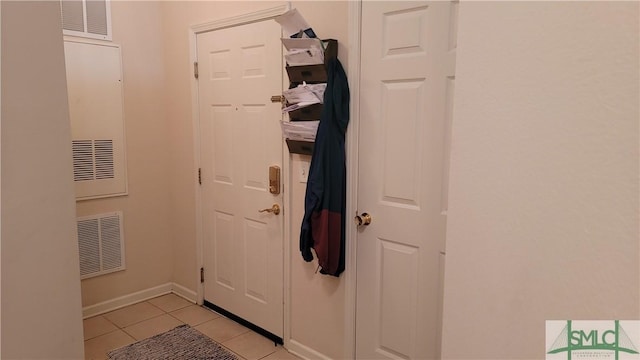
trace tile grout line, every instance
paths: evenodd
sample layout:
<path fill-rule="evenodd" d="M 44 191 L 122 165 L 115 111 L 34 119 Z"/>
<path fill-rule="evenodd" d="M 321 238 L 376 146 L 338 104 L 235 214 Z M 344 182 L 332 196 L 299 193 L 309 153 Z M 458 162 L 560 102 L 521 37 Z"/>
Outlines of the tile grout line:
<path fill-rule="evenodd" d="M 256 360 L 260 360 L 265 358 L 274 354 L 278 351 L 278 346 L 274 346 L 275 350 L 274 351 L 259 358 Z"/>
<path fill-rule="evenodd" d="M 122 327 L 116 324 L 112 321 L 105 317 L 104 315 L 108 314 L 110 313 L 103 314 L 97 316 L 102 316 L 107 320 L 113 324 L 119 329 L 123 329 L 126 327 L 132 326 L 140 323 L 144 321 L 148 320 L 167 314 L 164 310 L 152 304 L 147 301 L 143 301 L 135 304 L 129 305 L 131 306 L 140 304 L 145 303 L 147 303 L 157 309 L 163 312 L 163 314 L 156 315 L 139 321 L 123 326 Z M 116 311 L 121 310 L 119 309 L 117 310 L 113 310 Z"/>
<path fill-rule="evenodd" d="M 237 335 L 225 340 L 226 341 L 220 341 L 211 337 L 208 335 L 195 328 L 195 326 L 192 328 L 213 341 L 242 360 L 248 360 L 225 345 L 225 342 L 227 342 L 238 337 L 247 333 L 251 330 L 247 328 L 247 331 Z M 215 321 L 221 319 L 226 319 L 231 320 L 226 317 L 222 315 L 218 314 L 221 315 L 217 318 L 206 321 L 198 325 L 201 325 L 208 322 Z"/>
<path fill-rule="evenodd" d="M 126 327 L 130 327 L 143 322 L 161 317 L 161 316 L 166 315 L 174 319 L 180 323 L 181 324 L 177 326 L 181 326 L 187 324 L 181 320 L 176 318 L 165 312 L 164 314 L 160 314 L 160 315 L 149 318 L 128 326 Z M 138 339 L 129 332 L 124 328 L 120 329 L 135 340 L 135 342 L 136 342 L 144 340 L 159 334 L 152 335 L 144 338 L 142 339 Z M 162 331 L 160 334 L 163 333 Z M 169 329 L 170 330 L 174 328 Z"/>
<path fill-rule="evenodd" d="M 153 304 L 148 301 L 143 301 L 160 310 L 162 313 L 140 321 L 121 327 L 102 315 L 98 315 L 104 318 L 109 322 L 113 324 L 117 329 L 112 331 L 107 334 L 118 331 L 118 329 L 135 341 L 133 343 L 149 338 L 149 337 L 142 339 L 137 339 L 133 334 L 126 330 L 127 327 L 130 327 L 140 323 L 160 317 L 164 315 L 167 315 L 179 322 L 183 325 L 186 324 L 182 320 L 178 319 L 173 316 L 168 312 L 161 308 Z M 110 351 L 114 350 L 116 349 L 108 349 L 105 355 Z M 178 310 L 180 309 L 175 309 Z"/>
<path fill-rule="evenodd" d="M 102 334 L 94 336 L 90 338 L 85 339 L 84 342 L 86 343 L 87 341 L 95 339 L 99 337 L 108 335 L 123 329 L 117 328 L 115 329 Z"/>
<path fill-rule="evenodd" d="M 107 318 L 102 315 L 98 315 L 98 316 L 103 318 L 104 319 L 108 322 L 115 326 L 118 330 L 119 329 L 121 328 L 116 324 Z"/>
<path fill-rule="evenodd" d="M 187 325 L 198 331 L 234 355 L 240 360 L 247 360 L 247 359 L 227 346 L 225 343 L 252 332 L 251 329 L 241 326 L 246 330 L 222 342 L 212 338 L 196 329 L 196 327 L 211 321 L 215 321 L 223 318 L 234 321 L 222 315 L 203 306 L 198 307 L 211 312 L 218 317 L 192 325 L 187 323 L 173 315 L 172 313 L 198 304 L 188 304 L 168 311 L 155 304 L 151 303 L 149 299 L 132 305 L 145 303 L 161 311 L 161 313 L 156 315 L 121 327 L 113 321 L 104 316 L 110 313 L 96 315 L 91 318 L 101 317 L 109 323 L 116 327 L 115 329 L 99 335 L 84 340 L 85 346 L 87 341 L 103 336 L 111 334 L 120 330 L 127 336 L 133 340 L 133 343 L 149 338 L 149 337 L 137 340 L 130 332 L 124 329 L 156 318 L 167 315 L 181 324 L 178 326 Z M 279 346 L 275 345 L 273 351 L 257 359 L 263 359 L 275 353 L 279 350 Z M 112 350 L 111 348 L 107 353 Z"/>
<path fill-rule="evenodd" d="M 134 343 L 139 341 L 141 340 L 136 339 L 133 335 L 128 332 L 123 328 L 121 329 L 120 330 L 133 339 L 134 339 Z M 115 350 L 113 349 L 109 350 L 108 349 L 107 353 L 112 350 Z"/>
<path fill-rule="evenodd" d="M 163 314 L 156 315 L 139 321 L 135 322 L 119 328 L 123 330 L 127 327 L 130 327 L 141 323 L 146 321 L 160 317 L 168 314 L 163 313 Z"/>
<path fill-rule="evenodd" d="M 237 355 L 242 359 L 246 359 L 229 348 L 225 343 L 244 335 L 251 333 L 253 333 L 263 337 L 262 335 L 256 333 L 250 329 L 247 328 L 243 326 L 243 327 L 248 330 L 244 332 L 224 341 L 225 342 L 219 342 L 215 340 L 216 342 L 233 353 Z M 273 354 L 274 353 L 278 351 L 278 345 L 274 345 L 275 350 L 257 359 L 258 360 L 262 359 Z"/>

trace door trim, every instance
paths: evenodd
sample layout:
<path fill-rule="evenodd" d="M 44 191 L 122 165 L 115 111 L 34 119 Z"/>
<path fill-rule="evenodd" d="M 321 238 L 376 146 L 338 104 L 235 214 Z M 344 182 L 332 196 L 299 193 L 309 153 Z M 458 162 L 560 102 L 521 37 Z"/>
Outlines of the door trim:
<path fill-rule="evenodd" d="M 191 117 L 193 132 L 194 145 L 193 149 L 194 153 L 193 178 L 195 185 L 196 246 L 196 267 L 194 271 L 194 278 L 196 282 L 197 304 L 204 305 L 204 284 L 200 282 L 200 270 L 204 265 L 203 235 L 201 189 L 197 183 L 198 175 L 198 170 L 201 166 L 200 150 L 201 146 L 200 140 L 199 103 L 198 81 L 193 74 L 193 63 L 197 61 L 197 35 L 206 32 L 272 19 L 290 10 L 290 2 L 281 5 L 232 17 L 215 20 L 190 26 L 188 30 L 189 42 L 189 65 L 185 72 L 190 77 L 191 95 Z M 284 274 L 283 283 L 285 290 L 283 295 L 284 327 L 285 341 L 289 325 L 287 313 L 290 309 L 290 303 L 287 296 L 288 289 L 286 282 L 290 275 L 289 258 L 286 253 L 290 243 L 289 235 L 287 230 L 288 222 L 285 215 L 283 236 L 284 248 Z M 289 170 L 289 165 L 282 154 L 282 161 L 285 177 Z M 283 194 L 283 203 L 288 203 L 289 196 L 285 190 Z"/>
<path fill-rule="evenodd" d="M 227 18 L 219 19 L 199 24 L 193 25 L 190 27 L 190 31 L 196 34 L 207 32 L 229 27 L 233 27 L 250 23 L 272 19 L 284 13 L 290 9 L 290 3 L 286 3 L 278 6 L 260 10 L 253 12 Z"/>
<path fill-rule="evenodd" d="M 346 213 L 346 237 L 351 241 L 346 241 L 345 256 L 347 265 L 344 273 L 345 279 L 345 320 L 344 324 L 345 348 L 344 358 L 351 359 L 356 359 L 356 304 L 357 284 L 356 280 L 357 272 L 357 228 L 351 218 L 357 212 L 358 174 L 358 135 L 360 123 L 359 104 L 361 57 L 361 20 L 362 0 L 348 2 L 348 28 L 349 50 L 348 75 L 351 99 L 350 104 L 350 123 L 346 136 L 347 186 Z"/>

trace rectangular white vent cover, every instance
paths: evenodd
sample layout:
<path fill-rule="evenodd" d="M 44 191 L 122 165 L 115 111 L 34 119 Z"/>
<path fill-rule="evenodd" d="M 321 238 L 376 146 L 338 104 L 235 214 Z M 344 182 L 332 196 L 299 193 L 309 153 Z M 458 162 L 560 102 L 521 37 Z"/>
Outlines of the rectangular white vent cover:
<path fill-rule="evenodd" d="M 122 212 L 109 213 L 77 218 L 77 225 L 79 249 L 80 261 L 80 269 L 81 279 L 83 279 L 105 274 L 125 269 L 124 247 L 122 217 Z"/>
<path fill-rule="evenodd" d="M 67 35 L 106 40 L 112 40 L 111 27 L 110 0 L 61 0 L 62 27 L 64 35 Z"/>
<path fill-rule="evenodd" d="M 114 179 L 114 165 L 113 140 L 72 140 L 73 163 L 74 175 L 74 181 L 101 180 Z"/>
<path fill-rule="evenodd" d="M 67 80 L 67 85 L 72 141 L 73 175 L 77 200 L 82 200 L 127 195 L 127 188 L 124 122 L 122 59 L 120 46 L 112 43 L 89 43 L 82 41 L 66 39 L 64 43 Z"/>

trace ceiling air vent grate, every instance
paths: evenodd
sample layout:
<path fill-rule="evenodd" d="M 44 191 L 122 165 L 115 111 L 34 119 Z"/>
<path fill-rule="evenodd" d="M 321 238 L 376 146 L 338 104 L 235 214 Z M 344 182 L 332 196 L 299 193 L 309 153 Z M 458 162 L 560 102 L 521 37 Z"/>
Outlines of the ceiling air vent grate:
<path fill-rule="evenodd" d="M 107 14 L 107 2 L 104 0 L 88 0 L 86 3 L 87 27 L 87 32 L 94 34 L 98 34 L 106 36 L 108 35 Z"/>
<path fill-rule="evenodd" d="M 82 279 L 105 274 L 125 269 L 124 258 L 124 246 L 122 224 L 122 212 L 115 212 L 79 218 L 77 220 L 78 237 L 80 261 L 80 273 Z"/>
<path fill-rule="evenodd" d="M 105 40 L 111 40 L 110 7 L 110 0 L 60 0 L 61 6 L 63 34 L 66 35 Z"/>
<path fill-rule="evenodd" d="M 83 2 L 79 0 L 61 0 L 62 20 L 62 25 L 63 29 L 68 30 L 82 32 L 84 31 L 84 15 Z"/>

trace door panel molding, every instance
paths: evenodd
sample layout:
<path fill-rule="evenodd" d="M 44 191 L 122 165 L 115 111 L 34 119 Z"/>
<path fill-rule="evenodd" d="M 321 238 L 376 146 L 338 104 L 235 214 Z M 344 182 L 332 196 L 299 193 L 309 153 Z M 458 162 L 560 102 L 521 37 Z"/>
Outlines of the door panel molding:
<path fill-rule="evenodd" d="M 190 31 L 196 34 L 231 27 L 237 26 L 259 21 L 262 21 L 274 18 L 282 14 L 290 9 L 290 3 L 286 3 L 278 6 L 236 16 L 228 18 L 219 19 L 191 26 Z"/>
<path fill-rule="evenodd" d="M 356 335 L 349 345 L 356 344 L 346 357 L 385 358 L 408 358 L 439 357 L 442 325 L 442 278 L 446 224 L 446 199 L 442 193 L 448 178 L 441 173 L 449 171 L 446 162 L 450 134 L 446 124 L 451 91 L 449 84 L 455 65 L 453 25 L 448 22 L 455 14 L 454 2 L 359 2 L 353 8 L 351 16 L 349 30 L 357 45 L 349 55 L 357 64 L 349 67 L 351 77 L 358 76 L 353 87 L 355 108 L 348 138 L 348 168 L 352 176 L 348 180 L 348 211 L 353 215 L 365 211 L 373 213 L 374 224 L 365 229 L 356 231 L 352 222 L 349 228 L 348 258 L 354 272 L 346 287 L 356 294 L 348 294 L 345 304 L 347 313 L 357 312 L 355 322 L 351 316 L 345 322 L 345 330 Z M 396 116 L 406 118 L 401 129 L 389 130 L 388 121 Z"/>
<path fill-rule="evenodd" d="M 199 169 L 201 165 L 200 121 L 198 80 L 193 73 L 193 69 L 189 67 L 191 98 L 191 119 L 193 131 L 194 151 L 193 177 L 195 185 L 196 250 L 196 266 L 193 271 L 197 286 L 196 293 L 196 302 L 201 306 L 204 302 L 204 284 L 200 282 L 200 270 L 204 265 L 202 206 L 202 192 L 198 182 Z M 286 2 L 281 5 L 232 17 L 214 20 L 203 23 L 193 25 L 189 27 L 189 63 L 194 64 L 197 60 L 197 35 L 202 33 L 271 19 L 284 13 L 290 9 L 290 3 Z M 284 320 L 285 334 L 290 325 L 287 314 L 290 310 L 290 303 L 285 291 L 284 304 Z M 289 256 L 285 251 L 284 277 L 285 285 L 289 275 Z M 287 228 L 287 217 L 285 217 L 284 246 L 287 250 L 290 240 Z M 289 166 L 288 162 L 283 160 L 283 166 L 286 175 Z M 288 204 L 289 195 L 284 194 L 283 203 Z"/>
<path fill-rule="evenodd" d="M 281 204 L 283 195 L 271 193 L 268 189 L 267 171 L 272 165 L 283 166 L 283 142 L 279 124 L 282 114 L 279 104 L 273 104 L 269 99 L 273 93 L 281 93 L 283 65 L 280 24 L 269 19 L 197 34 L 197 46 L 199 67 L 198 94 L 200 117 L 201 195 L 203 231 L 204 301 L 209 302 L 272 333 L 280 339 L 283 337 L 283 259 L 283 217 L 276 214 L 261 214 L 257 211 L 274 203 Z M 227 110 L 214 111 L 221 106 Z M 227 54 L 220 58 L 216 56 L 221 53 Z"/>

